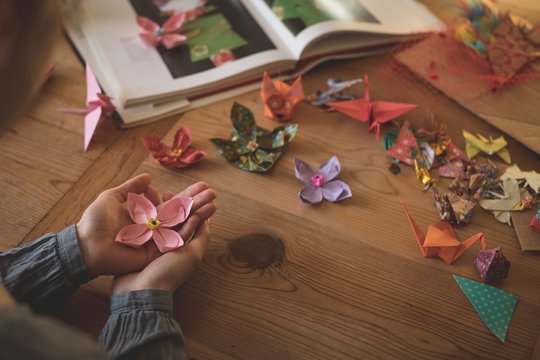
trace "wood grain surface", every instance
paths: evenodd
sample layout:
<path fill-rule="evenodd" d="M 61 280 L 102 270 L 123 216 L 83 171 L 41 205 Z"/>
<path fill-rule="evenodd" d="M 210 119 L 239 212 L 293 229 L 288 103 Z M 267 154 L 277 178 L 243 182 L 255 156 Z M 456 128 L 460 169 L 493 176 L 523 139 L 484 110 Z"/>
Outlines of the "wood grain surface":
<path fill-rule="evenodd" d="M 229 165 L 207 140 L 212 137 L 227 137 L 231 129 L 229 113 L 233 100 L 227 100 L 162 121 L 121 132 L 105 122 L 88 152 L 83 152 L 82 118 L 57 112 L 58 107 L 83 107 L 85 87 L 83 69 L 62 38 L 58 40 L 55 58 L 56 73 L 44 87 L 31 110 L 0 137 L 0 250 L 5 250 L 76 222 L 85 209 L 101 191 L 142 172 L 149 172 L 157 189 L 177 192 L 196 181 L 206 181 L 218 191 L 218 210 L 211 223 L 214 237 L 200 268 L 175 294 L 175 316 L 184 331 L 191 359 L 531 359 L 540 330 L 540 256 L 522 252 L 513 229 L 499 222 L 481 208 L 476 209 L 470 226 L 456 229 L 461 240 L 478 231 L 484 232 L 489 247 L 501 246 L 512 264 L 509 277 L 496 285 L 520 297 L 505 343 L 501 345 L 483 324 L 453 279 L 452 273 L 479 280 L 472 264 L 479 248 L 475 246 L 451 266 L 437 259 L 423 259 L 398 200 L 404 199 L 422 230 L 439 219 L 430 193 L 423 194 L 411 168 L 402 166 L 402 174 L 394 175 L 387 170 L 390 162 L 380 141 L 361 124 L 338 113 L 324 113 L 307 104 L 300 104 L 294 121 L 300 124 L 299 134 L 277 165 L 266 175 L 246 173 Z M 327 77 L 354 78 L 368 72 L 373 99 L 419 103 L 419 108 L 403 116 L 415 126 L 424 124 L 428 108 L 435 112 L 437 120 L 448 125 L 448 131 L 459 147 L 464 146 L 461 130 L 499 135 L 500 131 L 419 83 L 402 86 L 390 65 L 389 55 L 365 59 L 324 64 L 303 77 L 306 93 L 323 88 Z M 294 177 L 293 162 L 295 155 L 314 166 L 337 154 L 343 166 L 340 178 L 351 186 L 353 197 L 340 203 L 303 206 L 296 195 L 303 185 Z M 53 315 L 97 337 L 108 316 L 110 278 L 103 277 L 90 282 L 51 309 Z M 210 153 L 207 159 L 196 166 L 177 172 L 155 164 L 140 142 L 140 136 L 155 135 L 171 141 L 178 126 L 190 126 L 195 146 Z M 540 157 L 511 138 L 508 145 L 514 161 L 524 170 L 540 169 Z M 278 124 L 263 117 L 263 106 L 257 91 L 233 99 L 253 109 L 260 127 L 271 128 Z M 437 1 L 425 1 L 438 13 Z M 492 159 L 500 169 L 505 169 L 502 161 Z"/>

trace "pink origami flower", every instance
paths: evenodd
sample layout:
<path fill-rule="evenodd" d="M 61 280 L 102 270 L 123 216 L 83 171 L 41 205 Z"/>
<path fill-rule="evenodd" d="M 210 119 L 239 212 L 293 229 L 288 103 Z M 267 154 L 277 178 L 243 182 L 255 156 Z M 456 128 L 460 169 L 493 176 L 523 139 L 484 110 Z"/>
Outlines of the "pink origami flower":
<path fill-rule="evenodd" d="M 193 202 L 192 197 L 184 197 L 174 198 L 169 201 L 158 211 L 154 205 L 144 196 L 132 193 L 129 193 L 127 203 L 128 210 L 131 218 L 135 223 L 126 226 L 120 230 L 116 237 L 115 241 L 137 248 L 143 245 L 152 238 L 153 238 L 160 252 L 162 253 L 174 250 L 182 246 L 185 242 L 178 233 L 171 228 L 185 221 L 189 215 Z"/>
<path fill-rule="evenodd" d="M 156 162 L 166 167 L 175 168 L 185 168 L 204 159 L 207 154 L 205 151 L 194 149 L 191 145 L 191 138 L 189 128 L 185 127 L 182 127 L 176 132 L 172 146 L 166 145 L 157 137 L 146 137 L 142 138 L 143 143 L 146 148 L 150 150 Z"/>
<path fill-rule="evenodd" d="M 171 49 L 186 41 L 187 37 L 185 35 L 179 34 L 179 32 L 186 18 L 186 13 L 183 12 L 172 16 L 161 26 L 160 26 L 155 22 L 145 17 L 137 17 L 137 23 L 142 29 L 139 34 L 142 40 L 151 47 L 156 47 L 160 44 L 163 44 L 167 49 Z"/>

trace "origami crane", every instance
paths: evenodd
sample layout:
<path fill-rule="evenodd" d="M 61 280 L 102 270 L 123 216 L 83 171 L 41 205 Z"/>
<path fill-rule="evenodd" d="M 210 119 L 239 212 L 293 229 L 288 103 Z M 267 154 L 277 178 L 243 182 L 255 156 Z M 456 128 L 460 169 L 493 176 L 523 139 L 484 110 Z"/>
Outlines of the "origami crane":
<path fill-rule="evenodd" d="M 494 139 L 490 137 L 489 139 L 479 134 L 475 136 L 463 129 L 463 135 L 466 141 L 466 152 L 467 156 L 471 159 L 475 157 L 478 153 L 483 152 L 490 155 L 496 154 L 497 155 L 508 164 L 511 163 L 510 153 L 506 147 L 507 143 L 503 136 Z"/>
<path fill-rule="evenodd" d="M 192 164 L 199 162 L 205 158 L 207 154 L 206 152 L 199 150 L 195 150 L 191 145 L 191 138 L 189 128 L 182 127 L 176 132 L 172 146 L 167 145 L 162 143 L 158 137 L 146 137 L 142 138 L 143 144 L 152 154 L 156 162 L 166 167 L 175 168 L 185 168 Z"/>
<path fill-rule="evenodd" d="M 361 79 L 356 79 L 343 81 L 339 81 L 331 78 L 327 80 L 327 84 L 329 88 L 327 91 L 321 92 L 320 91 L 314 94 L 309 95 L 307 99 L 312 105 L 321 107 L 326 105 L 331 102 L 349 100 L 353 100 L 354 96 L 344 91 L 359 83 L 364 81 Z"/>
<path fill-rule="evenodd" d="M 164 253 L 176 249 L 184 244 L 184 241 L 178 233 L 171 228 L 182 223 L 188 218 L 193 202 L 192 197 L 184 197 L 174 198 L 170 200 L 158 211 L 154 205 L 144 196 L 132 193 L 128 193 L 127 206 L 129 214 L 135 224 L 127 225 L 120 230 L 115 239 L 117 242 L 137 248 L 140 247 L 153 238 L 160 252 Z"/>
<path fill-rule="evenodd" d="M 297 124 L 290 124 L 277 127 L 272 132 L 256 126 L 254 115 L 251 110 L 238 103 L 234 103 L 231 112 L 231 118 L 233 125 L 233 130 L 229 140 L 214 138 L 209 140 L 217 147 L 219 152 L 226 160 L 242 170 L 253 172 L 266 172 L 275 164 L 296 134 L 298 126 Z"/>
<path fill-rule="evenodd" d="M 441 221 L 434 225 L 429 225 L 428 230 L 426 235 L 421 231 L 409 212 L 403 201 L 401 202 L 412 229 L 416 237 L 423 257 L 439 257 L 448 264 L 452 264 L 456 260 L 470 247 L 480 239 L 482 249 L 486 249 L 484 234 L 478 233 L 462 242 L 458 240 L 450 223 L 445 221 Z"/>
<path fill-rule="evenodd" d="M 306 186 L 300 191 L 299 196 L 302 202 L 308 204 L 315 204 L 319 203 L 324 199 L 333 202 L 339 201 L 351 197 L 352 193 L 348 185 L 340 180 L 335 180 L 341 170 L 340 162 L 335 155 L 332 158 L 325 162 L 315 171 L 306 163 L 299 159 L 295 158 L 295 174 L 296 178 L 302 181 Z"/>
<path fill-rule="evenodd" d="M 86 151 L 92 139 L 100 119 L 103 117 L 111 116 L 112 112 L 115 110 L 115 106 L 110 102 L 110 97 L 102 93 L 98 83 L 88 63 L 86 66 L 86 84 L 87 88 L 86 103 L 87 109 L 58 109 L 63 112 L 84 115 L 84 150 Z"/>
<path fill-rule="evenodd" d="M 380 136 L 380 126 L 417 107 L 415 104 L 400 103 L 377 101 L 371 101 L 367 73 L 364 77 L 364 98 L 347 101 L 337 102 L 333 102 L 326 104 L 336 110 L 362 122 L 369 122 L 369 131 L 376 130 L 377 141 Z"/>
<path fill-rule="evenodd" d="M 261 96 L 265 106 L 265 110 L 264 114 L 269 118 L 283 122 L 289 121 L 294 115 L 294 111 L 296 107 L 304 98 L 304 94 L 302 84 L 301 77 L 297 78 L 291 86 L 282 81 L 272 81 L 267 72 L 265 72 L 263 76 L 261 91 Z"/>
<path fill-rule="evenodd" d="M 137 16 L 137 24 L 141 27 L 141 31 L 139 34 L 142 40 L 148 45 L 152 47 L 156 47 L 160 44 L 163 44 L 167 49 L 171 49 L 181 44 L 187 40 L 186 35 L 178 34 L 186 18 L 186 13 L 182 12 L 172 16 L 161 26 L 155 22 L 145 17 Z"/>

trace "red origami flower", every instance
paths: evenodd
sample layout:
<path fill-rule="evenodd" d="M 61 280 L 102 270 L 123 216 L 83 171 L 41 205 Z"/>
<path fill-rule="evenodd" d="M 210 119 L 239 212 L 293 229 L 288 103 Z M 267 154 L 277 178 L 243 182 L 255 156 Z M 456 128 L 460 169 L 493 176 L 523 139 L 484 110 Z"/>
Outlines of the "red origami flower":
<path fill-rule="evenodd" d="M 189 166 L 202 160 L 206 157 L 207 153 L 201 150 L 197 150 L 191 147 L 191 138 L 189 128 L 181 127 L 176 133 L 172 147 L 162 143 L 158 137 L 146 137 L 142 138 L 143 144 L 151 153 L 157 163 L 170 168 L 184 168 Z"/>

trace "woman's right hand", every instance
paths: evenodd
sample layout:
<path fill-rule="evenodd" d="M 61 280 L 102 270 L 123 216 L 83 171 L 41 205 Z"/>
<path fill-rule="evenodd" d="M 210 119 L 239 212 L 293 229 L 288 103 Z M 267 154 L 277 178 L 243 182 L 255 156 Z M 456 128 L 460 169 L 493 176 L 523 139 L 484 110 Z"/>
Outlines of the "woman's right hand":
<path fill-rule="evenodd" d="M 116 294 L 124 292 L 148 289 L 158 289 L 173 292 L 189 278 L 197 266 L 201 263 L 206 249 L 211 239 L 209 220 L 206 220 L 199 225 L 191 241 L 178 249 L 166 253 L 154 260 L 140 272 L 117 276 L 114 277 L 112 287 L 112 293 Z"/>

